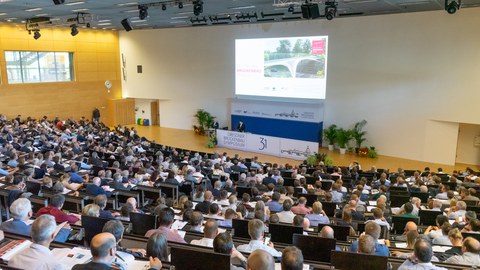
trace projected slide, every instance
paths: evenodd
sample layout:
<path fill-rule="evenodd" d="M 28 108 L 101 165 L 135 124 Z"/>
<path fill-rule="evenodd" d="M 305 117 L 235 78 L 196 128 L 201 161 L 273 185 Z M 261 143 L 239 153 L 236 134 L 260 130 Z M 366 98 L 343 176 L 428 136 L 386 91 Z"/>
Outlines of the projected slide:
<path fill-rule="evenodd" d="M 292 98 L 315 99 L 324 99 L 326 90 L 327 58 L 327 36 L 311 37 L 274 38 L 264 39 L 246 39 L 236 40 L 236 89 L 235 93 L 239 95 Z"/>

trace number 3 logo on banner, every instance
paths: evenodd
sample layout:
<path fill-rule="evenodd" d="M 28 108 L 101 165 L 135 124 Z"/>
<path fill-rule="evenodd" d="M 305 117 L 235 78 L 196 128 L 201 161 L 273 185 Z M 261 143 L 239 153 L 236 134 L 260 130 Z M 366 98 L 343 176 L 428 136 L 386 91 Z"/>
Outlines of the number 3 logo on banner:
<path fill-rule="evenodd" d="M 260 137 L 260 142 L 262 146 L 263 147 L 259 148 L 259 150 L 263 150 L 267 148 L 267 139 L 262 137 Z"/>

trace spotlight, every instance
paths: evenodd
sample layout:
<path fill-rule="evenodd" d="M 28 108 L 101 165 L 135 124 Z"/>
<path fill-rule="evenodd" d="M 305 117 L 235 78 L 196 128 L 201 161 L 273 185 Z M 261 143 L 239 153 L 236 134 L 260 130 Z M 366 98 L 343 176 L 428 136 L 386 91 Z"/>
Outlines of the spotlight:
<path fill-rule="evenodd" d="M 34 39 L 36 40 L 40 38 L 41 37 L 40 30 L 34 30 Z"/>
<path fill-rule="evenodd" d="M 91 28 L 91 24 L 89 23 L 87 23 L 86 26 L 87 28 Z"/>
<path fill-rule="evenodd" d="M 167 8 L 165 4 L 162 4 L 162 9 L 164 12 Z"/>
<path fill-rule="evenodd" d="M 334 2 L 328 1 L 326 2 L 325 3 L 325 16 L 327 20 L 334 20 L 332 19 L 336 16 L 337 10 L 337 3 L 333 1 Z"/>
<path fill-rule="evenodd" d="M 146 6 L 140 5 L 138 6 L 139 12 L 139 16 L 140 20 L 145 20 L 148 16 L 148 7 Z"/>
<path fill-rule="evenodd" d="M 194 1 L 193 4 L 194 4 L 193 7 L 193 11 L 195 16 L 199 16 L 202 12 L 203 14 L 203 1 L 197 0 L 199 1 Z"/>
<path fill-rule="evenodd" d="M 74 24 L 72 25 L 71 26 L 71 34 L 72 36 L 76 36 L 79 32 L 77 27 L 78 26 Z"/>
<path fill-rule="evenodd" d="M 183 8 L 183 3 L 181 2 L 178 3 L 178 8 L 181 9 Z"/>
<path fill-rule="evenodd" d="M 445 9 L 449 14 L 453 14 L 456 13 L 456 12 L 459 8 L 460 10 L 461 0 L 458 0 L 458 2 L 455 0 L 454 0 L 449 3 L 449 0 L 445 0 Z"/>
<path fill-rule="evenodd" d="M 288 13 L 289 12 L 293 13 L 294 11 L 294 6 L 292 5 L 290 5 L 288 9 Z"/>

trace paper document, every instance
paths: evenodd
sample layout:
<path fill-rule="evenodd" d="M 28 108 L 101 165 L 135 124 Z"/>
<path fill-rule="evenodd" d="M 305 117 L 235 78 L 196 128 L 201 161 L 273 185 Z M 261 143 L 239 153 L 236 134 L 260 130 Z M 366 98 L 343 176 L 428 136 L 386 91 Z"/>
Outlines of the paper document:
<path fill-rule="evenodd" d="M 6 243 L 0 247 L 0 258 L 5 261 L 9 260 L 18 253 L 28 247 L 32 244 L 32 242 L 28 240 L 12 240 L 14 241 L 5 240 L 9 242 L 7 243 Z"/>

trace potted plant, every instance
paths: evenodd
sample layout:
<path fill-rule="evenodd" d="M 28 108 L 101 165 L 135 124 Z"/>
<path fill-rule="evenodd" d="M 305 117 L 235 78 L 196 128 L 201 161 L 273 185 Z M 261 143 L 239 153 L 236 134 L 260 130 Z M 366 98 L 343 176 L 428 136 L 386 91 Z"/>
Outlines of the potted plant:
<path fill-rule="evenodd" d="M 331 125 L 326 129 L 323 130 L 323 137 L 328 143 L 328 149 L 332 152 L 334 148 L 334 144 L 336 140 L 337 132 L 337 127 L 334 123 L 333 125 Z"/>
<path fill-rule="evenodd" d="M 367 121 L 366 120 L 362 120 L 362 121 L 355 123 L 354 127 L 352 130 L 352 137 L 355 141 L 356 147 L 356 151 L 358 154 L 358 149 L 362 148 L 362 143 L 366 140 L 365 136 L 367 132 L 365 131 L 363 131 L 363 127 L 367 124 Z"/>
<path fill-rule="evenodd" d="M 340 154 L 345 154 L 347 149 L 347 145 L 348 143 L 352 138 L 352 131 L 347 129 L 348 130 L 341 128 L 337 130 L 336 135 L 336 141 L 338 144 L 340 148 Z"/>
<path fill-rule="evenodd" d="M 213 125 L 215 117 L 213 116 L 208 112 L 202 109 L 198 109 L 195 115 L 196 119 L 197 117 L 198 126 L 194 126 L 194 129 L 196 133 L 203 135 L 205 135 L 205 131 L 207 130 Z"/>

